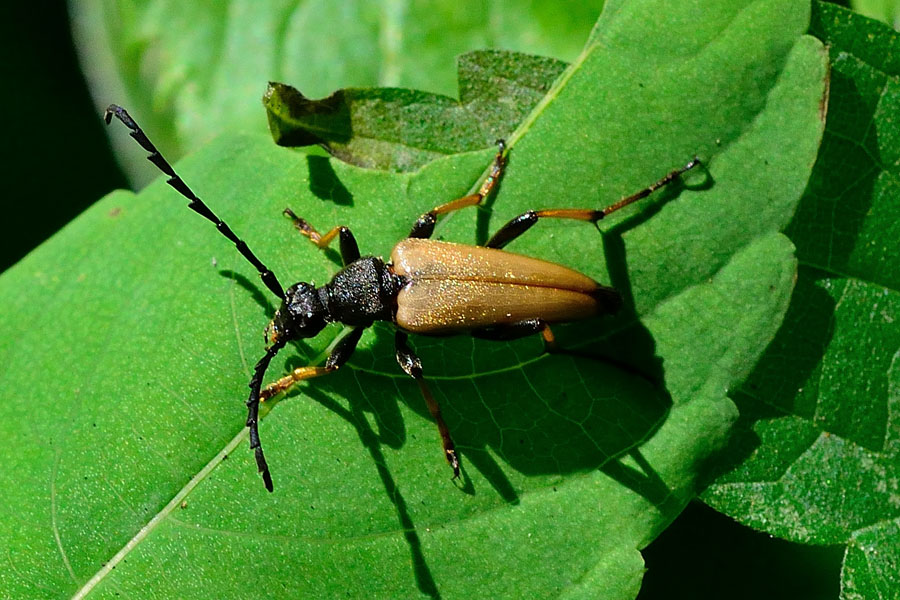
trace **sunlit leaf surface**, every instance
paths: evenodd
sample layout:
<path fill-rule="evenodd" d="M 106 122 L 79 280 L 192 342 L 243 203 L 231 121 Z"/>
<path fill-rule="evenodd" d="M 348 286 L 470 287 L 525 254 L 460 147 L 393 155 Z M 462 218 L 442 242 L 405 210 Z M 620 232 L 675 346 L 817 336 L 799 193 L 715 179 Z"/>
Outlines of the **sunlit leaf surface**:
<path fill-rule="evenodd" d="M 275 479 L 275 494 L 266 494 L 247 448 L 243 405 L 250 368 L 262 351 L 262 330 L 273 307 L 248 264 L 160 180 L 140 194 L 114 193 L 0 278 L 2 426 L 7 456 L 0 478 L 8 508 L 0 522 L 11 565 L 0 573 L 4 596 L 310 597 L 634 597 L 643 572 L 639 549 L 655 537 L 694 495 L 701 464 L 722 446 L 738 413 L 726 393 L 746 377 L 782 321 L 797 271 L 792 244 L 778 232 L 789 222 L 809 175 L 821 137 L 826 70 L 823 46 L 808 36 L 804 3 L 783 1 L 680 3 L 642 1 L 609 4 L 581 55 L 513 135 L 508 173 L 490 207 L 458 214 L 441 225 L 437 236 L 467 242 L 481 240 L 511 217 L 533 207 L 602 206 L 643 187 L 698 154 L 706 168 L 596 229 L 579 222 L 543 222 L 509 248 L 563 263 L 620 288 L 630 308 L 620 316 L 557 328 L 558 339 L 584 356 L 546 356 L 535 338 L 507 344 L 461 338 L 413 340 L 464 460 L 463 483 L 455 487 L 440 454 L 438 435 L 415 385 L 395 366 L 389 326 L 374 327 L 347 368 L 302 388 L 274 406 L 260 426 Z M 452 155 L 406 175 L 372 171 L 275 147 L 263 134 L 223 137 L 177 164 L 184 177 L 284 280 L 325 281 L 338 267 L 279 216 L 286 204 L 322 229 L 341 222 L 353 229 L 363 250 L 385 256 L 420 213 L 472 188 L 493 152 Z M 315 360 L 338 330 L 329 328 L 318 338 L 277 356 L 271 374 Z M 659 388 L 620 365 L 628 364 L 662 380 Z"/>

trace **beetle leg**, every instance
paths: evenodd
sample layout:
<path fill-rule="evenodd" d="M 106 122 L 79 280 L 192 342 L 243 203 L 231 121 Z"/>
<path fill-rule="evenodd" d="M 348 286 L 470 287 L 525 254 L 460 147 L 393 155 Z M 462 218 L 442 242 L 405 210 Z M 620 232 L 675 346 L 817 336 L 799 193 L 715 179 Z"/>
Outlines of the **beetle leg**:
<path fill-rule="evenodd" d="M 460 477 L 460 462 L 447 426 L 442 417 L 439 405 L 432 395 L 423 378 L 421 361 L 407 344 L 407 335 L 399 330 L 395 339 L 397 360 L 402 370 L 415 379 L 425 400 L 430 413 L 436 422 L 439 430 L 445 457 L 453 470 L 455 480 Z"/>
<path fill-rule="evenodd" d="M 699 159 L 695 157 L 683 167 L 672 171 L 656 182 L 634 194 L 624 198 L 601 210 L 583 209 L 562 209 L 530 210 L 516 217 L 507 223 L 496 232 L 485 246 L 492 248 L 502 248 L 532 227 L 541 218 L 556 218 L 580 220 L 595 223 L 612 213 L 641 199 L 646 197 L 658 189 L 670 183 L 683 173 L 693 168 L 699 164 Z"/>
<path fill-rule="evenodd" d="M 541 217 L 550 218 L 564 218 L 595 222 L 603 218 L 603 211 L 587 209 L 551 209 L 535 211 L 530 210 L 514 218 L 498 230 L 486 243 L 486 247 L 499 249 L 504 247 L 509 243 L 520 236 L 533 226 Z"/>
<path fill-rule="evenodd" d="M 325 367 L 309 366 L 296 368 L 289 374 L 267 385 L 260 393 L 260 401 L 264 401 L 278 394 L 285 392 L 298 382 L 328 374 L 336 370 L 346 363 L 354 351 L 364 330 L 364 327 L 357 327 L 337 344 L 326 361 Z"/>
<path fill-rule="evenodd" d="M 550 327 L 543 319 L 529 319 L 504 325 L 500 325 L 472 330 L 471 335 L 477 338 L 501 341 L 512 340 L 531 335 L 540 332 L 545 343 L 545 347 L 548 352 L 554 352 L 559 349 L 554 336 Z"/>
<path fill-rule="evenodd" d="M 360 253 L 356 240 L 349 228 L 343 225 L 334 227 L 323 236 L 304 219 L 296 215 L 290 208 L 286 208 L 282 214 L 291 218 L 297 230 L 303 235 L 309 239 L 321 249 L 326 249 L 336 236 L 340 236 L 340 253 L 344 267 L 359 259 Z"/>
<path fill-rule="evenodd" d="M 458 210 L 463 208 L 480 204 L 495 188 L 503 173 L 506 163 L 505 153 L 506 149 L 505 140 L 497 140 L 498 149 L 489 174 L 482 184 L 477 193 L 465 196 L 438 206 L 419 217 L 413 226 L 408 237 L 413 238 L 430 238 L 435 227 L 437 216 Z"/>
<path fill-rule="evenodd" d="M 641 199 L 646 197 L 658 189 L 670 183 L 681 175 L 697 166 L 700 162 L 699 158 L 695 155 L 687 164 L 680 168 L 673 170 L 656 182 L 634 194 L 618 201 L 600 211 L 602 214 L 602 218 Z"/>
<path fill-rule="evenodd" d="M 258 421 L 259 403 L 288 389 L 299 381 L 323 375 L 335 370 L 345 363 L 353 352 L 364 329 L 361 327 L 356 329 L 338 343 L 327 360 L 325 367 L 306 367 L 295 369 L 289 376 L 284 377 L 260 391 L 261 381 L 271 360 L 285 344 L 283 340 L 275 343 L 267 350 L 266 354 L 255 366 L 254 373 L 249 385 L 251 392 L 247 402 L 248 416 L 246 423 L 249 429 L 250 447 L 254 451 L 259 471 L 262 475 L 266 488 L 269 492 L 273 492 L 273 483 L 261 444 L 258 429 Z"/>
<path fill-rule="evenodd" d="M 337 369 L 336 368 L 309 366 L 294 369 L 289 375 L 282 377 L 266 386 L 260 393 L 260 401 L 264 402 L 268 399 L 288 390 L 295 384 L 301 381 L 325 375 Z"/>

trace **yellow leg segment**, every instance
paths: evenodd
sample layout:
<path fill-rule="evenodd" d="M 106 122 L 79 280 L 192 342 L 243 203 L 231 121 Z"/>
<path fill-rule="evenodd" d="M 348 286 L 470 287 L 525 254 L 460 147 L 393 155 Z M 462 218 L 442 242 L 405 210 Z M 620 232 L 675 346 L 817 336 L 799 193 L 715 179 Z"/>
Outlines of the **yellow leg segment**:
<path fill-rule="evenodd" d="M 266 386 L 260 393 L 260 401 L 264 401 L 276 395 L 287 391 L 295 384 L 302 381 L 325 375 L 338 369 L 335 367 L 319 367 L 309 366 L 294 369 L 291 373 Z"/>
<path fill-rule="evenodd" d="M 324 248 L 328 247 L 330 243 L 340 232 L 346 226 L 335 226 L 324 235 L 320 234 L 317 230 L 304 219 L 296 215 L 291 209 L 287 208 L 283 212 L 284 215 L 289 217 L 293 222 L 296 229 L 320 248 Z"/>

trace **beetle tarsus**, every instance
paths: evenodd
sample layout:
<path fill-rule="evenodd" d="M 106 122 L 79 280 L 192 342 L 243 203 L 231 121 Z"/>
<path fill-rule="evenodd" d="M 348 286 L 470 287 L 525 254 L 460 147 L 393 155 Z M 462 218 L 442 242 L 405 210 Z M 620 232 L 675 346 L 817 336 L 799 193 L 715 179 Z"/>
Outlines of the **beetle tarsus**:
<path fill-rule="evenodd" d="M 339 246 L 343 267 L 359 259 L 361 255 L 355 238 L 348 227 L 341 225 L 336 226 L 323 235 L 318 232 L 308 221 L 296 215 L 290 208 L 285 208 L 283 214 L 291 218 L 297 230 L 315 244 L 320 249 L 326 249 L 335 237 L 339 237 Z"/>
<path fill-rule="evenodd" d="M 453 471 L 453 475 L 452 480 L 459 479 L 460 477 L 460 462 L 456 453 L 455 448 L 450 448 L 445 450 L 445 454 L 447 461 L 450 465 Z"/>
<path fill-rule="evenodd" d="M 692 160 L 682 167 L 674 170 L 668 173 L 659 180 L 634 194 L 618 201 L 602 210 L 602 218 L 648 196 L 658 189 L 667 185 L 686 172 L 700 164 L 700 157 L 694 156 Z"/>

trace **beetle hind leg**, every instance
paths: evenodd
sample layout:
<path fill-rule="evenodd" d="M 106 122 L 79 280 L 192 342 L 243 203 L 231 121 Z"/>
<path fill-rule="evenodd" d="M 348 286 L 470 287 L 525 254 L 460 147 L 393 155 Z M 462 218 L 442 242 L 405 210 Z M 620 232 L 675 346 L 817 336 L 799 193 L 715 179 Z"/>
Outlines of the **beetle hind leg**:
<path fill-rule="evenodd" d="M 436 225 L 437 216 L 455 211 L 464 208 L 480 204 L 494 189 L 502 176 L 507 161 L 505 140 L 497 140 L 498 151 L 492 164 L 490 172 L 480 187 L 477 193 L 465 196 L 438 206 L 419 217 L 413 226 L 408 237 L 413 238 L 430 238 Z"/>
<path fill-rule="evenodd" d="M 498 341 L 507 341 L 529 336 L 539 332 L 544 341 L 546 351 L 552 353 L 560 350 L 553 333 L 548 323 L 541 319 L 535 318 L 504 325 L 500 325 L 473 330 L 471 333 L 473 337 Z"/>
<path fill-rule="evenodd" d="M 585 209 L 560 209 L 530 210 L 512 219 L 497 231 L 487 243 L 485 247 L 496 248 L 502 248 L 528 230 L 541 218 L 559 218 L 585 221 L 595 223 L 612 213 L 648 196 L 658 189 L 667 185 L 684 173 L 700 164 L 699 158 L 695 157 L 682 167 L 667 173 L 664 177 L 643 189 L 612 204 L 601 210 Z"/>
<path fill-rule="evenodd" d="M 401 369 L 416 381 L 425 400 L 430 413 L 436 422 L 440 433 L 444 455 L 454 474 L 453 478 L 457 480 L 460 476 L 460 461 L 448 428 L 442 416 L 440 408 L 423 378 L 421 361 L 407 344 L 407 334 L 398 331 L 395 338 L 396 346 L 396 356 Z"/>

